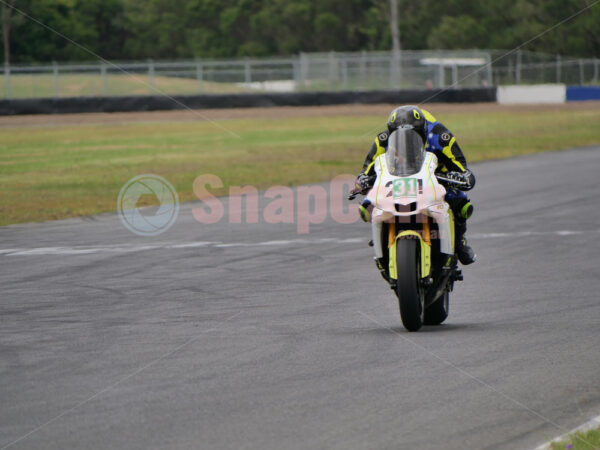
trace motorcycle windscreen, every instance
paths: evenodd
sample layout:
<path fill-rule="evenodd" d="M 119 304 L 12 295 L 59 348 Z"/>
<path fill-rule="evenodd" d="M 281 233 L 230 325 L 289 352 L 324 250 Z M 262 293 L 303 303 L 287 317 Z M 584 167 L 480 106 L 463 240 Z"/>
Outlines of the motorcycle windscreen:
<path fill-rule="evenodd" d="M 399 128 L 390 134 L 388 141 L 388 147 L 386 153 L 386 158 L 388 170 L 392 176 L 408 176 L 419 172 L 422 166 L 425 151 L 423 141 L 420 135 L 412 128 Z"/>

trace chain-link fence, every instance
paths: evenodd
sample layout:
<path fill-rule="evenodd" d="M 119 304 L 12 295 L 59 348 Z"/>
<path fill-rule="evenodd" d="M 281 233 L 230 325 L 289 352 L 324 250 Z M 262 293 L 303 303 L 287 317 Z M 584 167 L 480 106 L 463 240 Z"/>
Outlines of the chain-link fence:
<path fill-rule="evenodd" d="M 11 98 L 137 95 L 159 94 L 180 95 L 228 93 L 406 89 L 425 89 L 443 87 L 471 87 L 510 84 L 563 83 L 577 85 L 598 84 L 600 59 L 576 59 L 524 51 L 480 50 L 458 51 L 441 50 L 435 51 L 370 52 L 346 53 L 305 53 L 289 58 L 165 61 L 125 62 L 104 63 L 15 65 L 0 67 L 0 97 Z"/>

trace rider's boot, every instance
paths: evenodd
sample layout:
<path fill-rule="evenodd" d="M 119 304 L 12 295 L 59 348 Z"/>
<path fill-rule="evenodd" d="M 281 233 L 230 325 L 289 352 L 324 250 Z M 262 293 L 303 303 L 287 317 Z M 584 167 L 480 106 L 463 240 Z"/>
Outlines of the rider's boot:
<path fill-rule="evenodd" d="M 456 251 L 459 261 L 464 265 L 468 265 L 474 263 L 476 260 L 476 256 L 472 248 L 469 246 L 465 237 L 466 229 L 466 221 L 459 223 L 457 221 L 455 231 L 456 235 L 455 237 Z"/>

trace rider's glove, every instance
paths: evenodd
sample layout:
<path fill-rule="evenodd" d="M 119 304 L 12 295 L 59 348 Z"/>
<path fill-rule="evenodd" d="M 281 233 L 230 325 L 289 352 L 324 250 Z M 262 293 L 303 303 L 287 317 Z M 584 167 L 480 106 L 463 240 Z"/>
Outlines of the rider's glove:
<path fill-rule="evenodd" d="M 460 184 L 465 183 L 464 175 L 462 173 L 458 172 L 450 171 L 445 174 L 445 176 L 448 180 L 453 181 L 457 184 Z"/>
<path fill-rule="evenodd" d="M 375 177 L 369 176 L 365 174 L 361 173 L 357 178 L 355 182 L 355 191 L 360 193 L 364 195 L 370 190 L 374 182 Z"/>
<path fill-rule="evenodd" d="M 470 190 L 474 186 L 475 178 L 470 170 L 466 169 L 465 172 L 449 172 L 445 174 L 446 178 L 455 182 L 456 182 L 456 188 L 463 190 Z"/>
<path fill-rule="evenodd" d="M 467 184 L 461 189 L 463 190 L 471 190 L 475 185 L 475 177 L 472 171 L 468 169 L 465 169 L 465 171 L 463 174 L 465 180 Z"/>

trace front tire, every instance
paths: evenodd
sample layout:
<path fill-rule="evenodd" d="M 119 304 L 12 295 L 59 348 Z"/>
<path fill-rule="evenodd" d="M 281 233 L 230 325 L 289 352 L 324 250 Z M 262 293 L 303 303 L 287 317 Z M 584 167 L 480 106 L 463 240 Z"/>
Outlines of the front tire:
<path fill-rule="evenodd" d="M 425 310 L 424 321 L 424 325 L 438 325 L 444 322 L 448 316 L 449 312 L 449 292 L 445 291 L 440 297 Z"/>
<path fill-rule="evenodd" d="M 396 292 L 398 299 L 401 319 L 404 326 L 408 331 L 416 331 L 420 329 L 423 323 L 424 317 L 424 294 L 419 282 L 420 276 L 420 256 L 417 247 L 420 243 L 415 239 L 398 239 L 396 246 L 396 261 L 397 275 Z"/>

